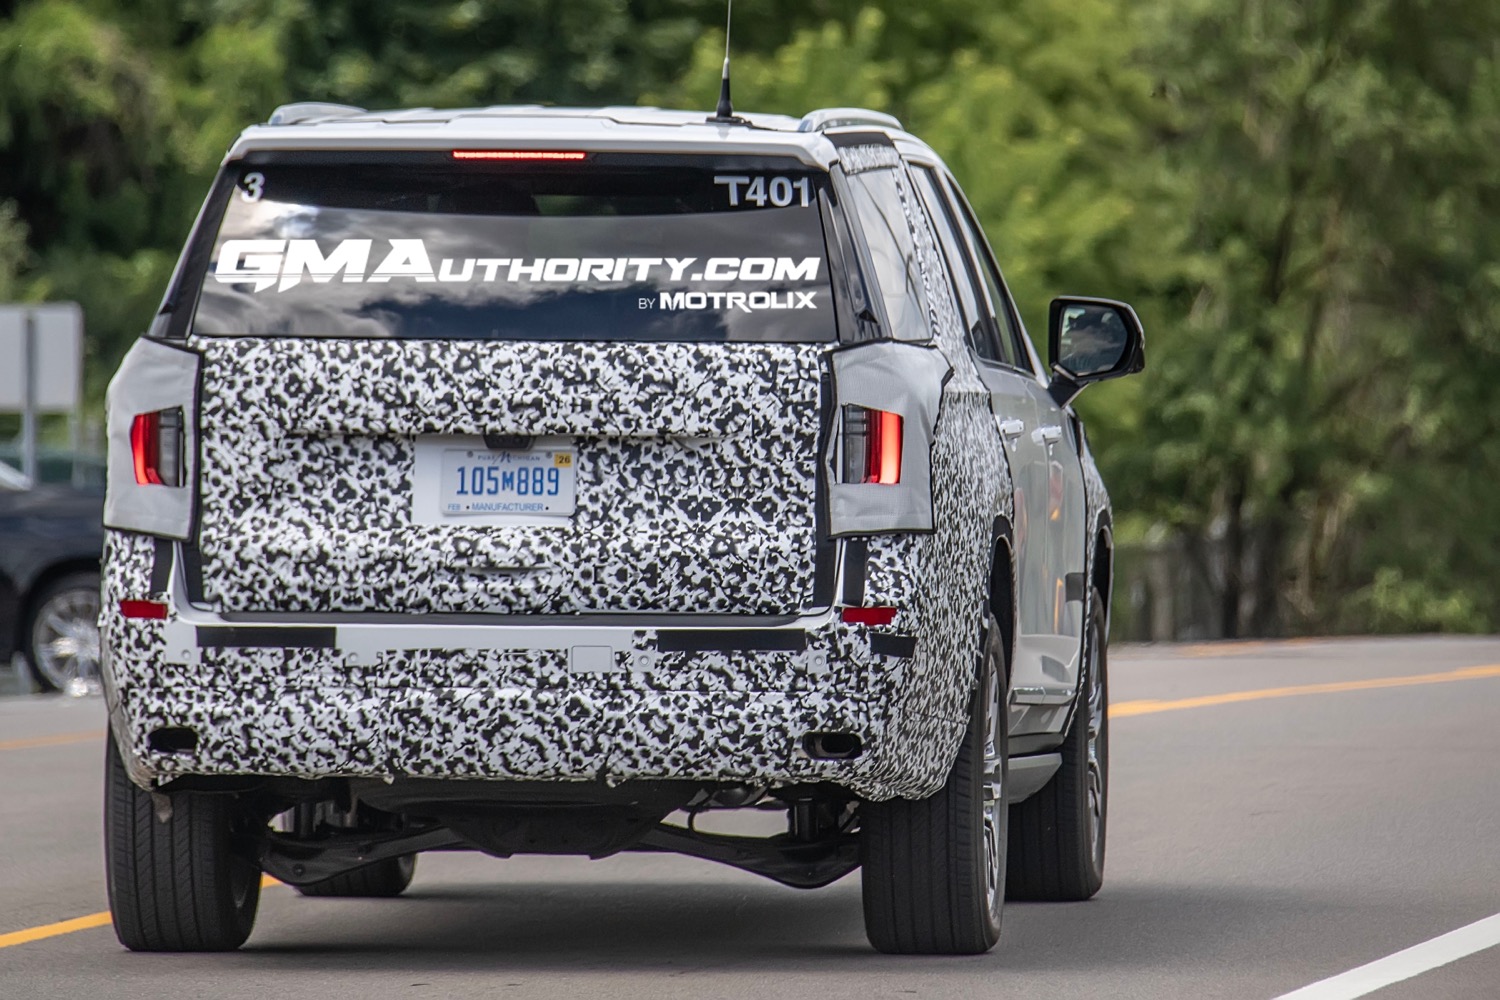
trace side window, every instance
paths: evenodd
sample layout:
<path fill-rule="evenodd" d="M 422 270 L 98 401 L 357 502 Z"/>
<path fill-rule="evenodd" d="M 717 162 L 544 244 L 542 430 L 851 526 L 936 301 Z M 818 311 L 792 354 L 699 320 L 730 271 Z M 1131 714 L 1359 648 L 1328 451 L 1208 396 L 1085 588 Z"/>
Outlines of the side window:
<path fill-rule="evenodd" d="M 848 175 L 850 200 L 876 273 L 875 277 L 891 328 L 887 333 L 895 339 L 925 341 L 930 338 L 925 297 L 910 227 L 902 207 L 898 174 L 894 168 L 881 168 Z"/>
<path fill-rule="evenodd" d="M 1007 362 L 1022 368 L 1030 368 L 1029 354 L 1021 347 L 1021 332 L 1015 310 L 1006 291 L 985 236 L 967 203 L 957 191 L 957 186 L 950 179 L 949 184 L 955 194 L 954 198 L 959 214 L 959 223 L 965 234 L 987 293 L 1005 350 Z"/>
<path fill-rule="evenodd" d="M 981 359 L 1015 364 L 1013 351 L 1006 351 L 987 308 L 982 304 L 973 268 L 956 230 L 952 209 L 942 192 L 935 174 L 930 167 L 914 165 L 912 173 L 919 193 L 924 203 L 938 238 L 956 294 L 971 347 Z"/>

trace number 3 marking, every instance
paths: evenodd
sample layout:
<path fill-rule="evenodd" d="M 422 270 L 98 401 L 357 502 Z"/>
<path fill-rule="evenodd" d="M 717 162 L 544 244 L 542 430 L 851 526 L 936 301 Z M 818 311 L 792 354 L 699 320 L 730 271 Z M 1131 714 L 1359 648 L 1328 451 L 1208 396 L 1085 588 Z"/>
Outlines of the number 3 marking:
<path fill-rule="evenodd" d="M 242 188 L 240 195 L 243 201 L 251 203 L 258 202 L 264 194 L 265 177 L 261 172 L 252 172 L 245 175 L 242 181 Z"/>

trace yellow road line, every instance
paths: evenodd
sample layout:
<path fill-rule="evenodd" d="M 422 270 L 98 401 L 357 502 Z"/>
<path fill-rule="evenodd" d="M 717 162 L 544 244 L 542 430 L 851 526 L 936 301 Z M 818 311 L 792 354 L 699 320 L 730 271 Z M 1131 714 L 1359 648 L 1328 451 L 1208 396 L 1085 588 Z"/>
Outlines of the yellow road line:
<path fill-rule="evenodd" d="M 1200 658 L 1271 653 L 1284 648 L 1293 648 L 1335 641 L 1327 637 L 1298 637 L 1289 639 L 1267 640 L 1228 640 L 1182 645 L 1169 650 L 1179 658 Z"/>
<path fill-rule="evenodd" d="M 0 935 L 0 949 L 11 947 L 61 935 L 104 926 L 110 923 L 111 917 L 108 910 L 80 917 Z"/>
<path fill-rule="evenodd" d="M 1500 663 L 1459 669 L 1447 672 L 1295 686 L 1242 691 L 1172 700 L 1138 700 L 1118 703 L 1110 707 L 1110 718 L 1116 718 L 1277 698 L 1379 689 L 1500 677 Z"/>
<path fill-rule="evenodd" d="M 0 949 L 11 947 L 49 938 L 104 926 L 111 923 L 111 915 L 109 911 L 102 911 L 84 916 L 14 932 L 0 934 Z M 283 884 L 272 876 L 263 875 L 261 879 L 262 888 Z"/>
<path fill-rule="evenodd" d="M 72 733 L 6 741 L 0 741 L 0 751 L 64 745 L 78 743 L 102 740 L 105 734 L 103 730 Z"/>

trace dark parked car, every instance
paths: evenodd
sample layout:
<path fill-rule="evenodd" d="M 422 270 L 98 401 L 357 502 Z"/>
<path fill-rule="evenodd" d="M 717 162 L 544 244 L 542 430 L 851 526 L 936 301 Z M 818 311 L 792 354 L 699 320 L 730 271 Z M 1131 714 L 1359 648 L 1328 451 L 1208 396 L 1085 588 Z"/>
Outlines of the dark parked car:
<path fill-rule="evenodd" d="M 44 690 L 86 690 L 98 677 L 99 562 L 103 544 L 102 515 L 103 489 L 98 485 L 73 486 L 45 481 L 31 488 L 7 467 L 0 465 L 0 662 L 9 662 L 17 650 L 26 656 L 35 678 Z M 84 480 L 98 480 L 97 470 Z"/>

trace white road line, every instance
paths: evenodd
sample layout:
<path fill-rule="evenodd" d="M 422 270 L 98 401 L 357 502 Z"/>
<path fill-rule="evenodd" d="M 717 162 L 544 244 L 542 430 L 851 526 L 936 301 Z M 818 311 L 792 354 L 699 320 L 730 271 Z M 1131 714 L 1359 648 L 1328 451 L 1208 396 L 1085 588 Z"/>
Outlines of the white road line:
<path fill-rule="evenodd" d="M 1283 995 L 1275 1000 L 1352 1000 L 1500 944 L 1500 914 L 1496 914 L 1370 963 Z"/>

